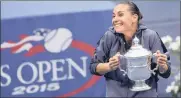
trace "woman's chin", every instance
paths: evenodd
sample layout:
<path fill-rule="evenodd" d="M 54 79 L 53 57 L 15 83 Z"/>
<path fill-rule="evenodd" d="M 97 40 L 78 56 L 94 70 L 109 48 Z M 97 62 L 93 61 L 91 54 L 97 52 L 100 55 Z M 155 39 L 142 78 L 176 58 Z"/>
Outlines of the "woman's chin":
<path fill-rule="evenodd" d="M 114 30 L 118 33 L 122 33 L 123 30 L 117 29 L 119 30 L 116 29 Z"/>
<path fill-rule="evenodd" d="M 115 31 L 118 33 L 124 32 L 123 31 L 123 29 L 119 27 L 118 29 L 118 27 L 114 27 Z"/>

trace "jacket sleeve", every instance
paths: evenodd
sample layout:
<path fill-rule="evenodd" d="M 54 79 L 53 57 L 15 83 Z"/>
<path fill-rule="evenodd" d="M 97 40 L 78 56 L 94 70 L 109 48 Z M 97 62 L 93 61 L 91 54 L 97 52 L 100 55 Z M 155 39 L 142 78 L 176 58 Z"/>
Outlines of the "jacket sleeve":
<path fill-rule="evenodd" d="M 112 32 L 108 31 L 103 35 L 103 37 L 98 41 L 97 45 L 98 44 L 97 48 L 95 50 L 94 55 L 91 60 L 89 68 L 91 73 L 95 75 L 97 75 L 102 76 L 102 75 L 96 72 L 96 68 L 99 63 L 103 63 L 107 62 L 109 58 L 108 57 L 108 56 L 110 49 L 112 43 L 111 42 L 115 39 L 110 38 L 113 37 L 112 34 L 113 36 Z"/>
<path fill-rule="evenodd" d="M 150 42 L 149 40 L 150 44 L 151 50 L 154 54 L 157 50 L 160 50 L 161 53 L 165 53 L 167 56 L 167 60 L 168 70 L 167 70 L 163 73 L 162 73 L 158 70 L 157 72 L 160 76 L 164 78 L 168 78 L 170 76 L 171 72 L 171 67 L 170 56 L 166 48 L 161 39 L 162 38 L 160 38 L 158 33 L 153 31 L 152 35 L 150 37 Z"/>

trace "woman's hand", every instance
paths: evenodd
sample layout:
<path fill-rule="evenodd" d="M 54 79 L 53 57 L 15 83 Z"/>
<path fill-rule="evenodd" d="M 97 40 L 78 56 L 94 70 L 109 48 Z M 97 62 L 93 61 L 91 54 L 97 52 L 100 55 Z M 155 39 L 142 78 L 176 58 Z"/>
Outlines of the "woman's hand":
<path fill-rule="evenodd" d="M 120 63 L 120 53 L 118 51 L 114 56 L 109 59 L 109 64 L 108 62 L 110 69 L 110 71 L 115 70 L 119 67 Z"/>
<path fill-rule="evenodd" d="M 119 52 L 117 53 L 112 57 L 109 59 L 109 62 L 103 63 L 99 63 L 96 68 L 96 72 L 102 75 L 103 75 L 108 72 L 115 70 L 119 67 L 120 67 L 120 53 Z"/>
<path fill-rule="evenodd" d="M 168 69 L 167 60 L 167 55 L 163 54 L 158 50 L 157 50 L 155 54 L 157 63 L 159 66 L 159 70 L 162 72 L 164 72 Z M 162 71 L 161 70 L 162 68 Z"/>

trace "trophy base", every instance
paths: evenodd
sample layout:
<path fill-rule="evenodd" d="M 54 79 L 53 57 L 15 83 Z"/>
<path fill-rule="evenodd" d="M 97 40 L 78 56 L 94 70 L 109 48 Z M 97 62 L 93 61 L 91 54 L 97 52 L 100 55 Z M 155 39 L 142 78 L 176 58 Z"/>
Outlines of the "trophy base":
<path fill-rule="evenodd" d="M 132 91 L 145 91 L 151 89 L 151 87 L 144 83 L 146 82 L 142 81 L 138 81 L 140 82 L 136 81 L 134 82 L 136 82 L 134 86 L 133 84 L 133 87 L 129 89 Z"/>

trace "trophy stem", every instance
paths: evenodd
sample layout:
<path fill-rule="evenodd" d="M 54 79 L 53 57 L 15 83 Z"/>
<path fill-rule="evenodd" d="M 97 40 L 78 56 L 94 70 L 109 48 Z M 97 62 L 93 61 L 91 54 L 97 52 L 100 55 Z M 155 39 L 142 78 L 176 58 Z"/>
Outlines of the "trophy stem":
<path fill-rule="evenodd" d="M 135 83 L 132 88 L 129 89 L 132 91 L 143 91 L 151 89 L 151 87 L 146 84 L 145 81 L 146 80 L 135 80 Z"/>

